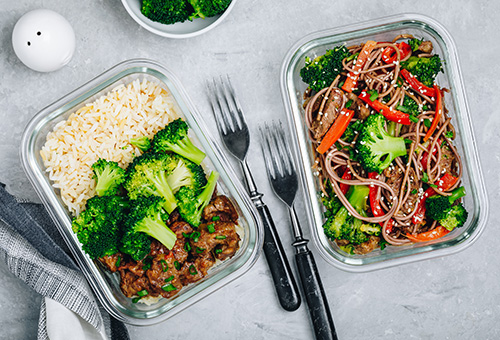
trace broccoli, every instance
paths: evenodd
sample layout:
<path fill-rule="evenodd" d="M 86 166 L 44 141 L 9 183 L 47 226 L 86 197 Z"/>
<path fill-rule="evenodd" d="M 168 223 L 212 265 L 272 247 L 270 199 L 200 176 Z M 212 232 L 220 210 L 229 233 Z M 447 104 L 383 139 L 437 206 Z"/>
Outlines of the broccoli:
<path fill-rule="evenodd" d="M 178 199 L 178 210 L 181 216 L 185 221 L 194 226 L 197 227 L 200 223 L 203 210 L 209 203 L 211 199 L 216 186 L 217 180 L 219 176 L 219 172 L 213 171 L 209 177 L 206 185 L 201 193 L 197 195 L 195 190 L 190 186 L 181 187 L 176 194 L 176 198 Z"/>
<path fill-rule="evenodd" d="M 130 213 L 125 220 L 125 231 L 122 240 L 121 251 L 130 255 L 136 260 L 142 260 L 150 251 L 151 240 L 145 236 L 146 234 L 156 239 L 166 247 L 172 249 L 177 239 L 176 234 L 166 225 L 164 221 L 168 216 L 163 209 L 163 199 L 156 196 L 151 196 L 147 197 L 141 197 L 136 200 L 131 201 L 131 206 Z"/>
<path fill-rule="evenodd" d="M 426 216 L 436 221 L 441 225 L 450 231 L 457 227 L 462 227 L 466 220 L 467 220 L 468 214 L 462 204 L 453 205 L 456 200 L 464 196 L 465 196 L 465 187 L 461 187 L 454 190 L 450 196 L 435 195 L 427 198 L 425 203 L 426 205 Z"/>
<path fill-rule="evenodd" d="M 446 216 L 438 221 L 440 225 L 450 231 L 455 228 L 462 227 L 465 223 L 469 214 L 461 203 L 460 204 L 452 206 L 447 212 Z"/>
<path fill-rule="evenodd" d="M 192 20 L 196 18 L 200 18 L 204 19 L 206 17 L 212 17 L 223 13 L 227 9 L 231 2 L 231 0 L 188 0 L 194 9 L 194 13 L 190 15 L 189 19 Z"/>
<path fill-rule="evenodd" d="M 330 180 L 327 180 L 326 184 L 325 185 L 325 190 L 327 194 L 321 193 L 321 200 L 326 210 L 325 215 L 327 218 L 337 213 L 338 210 L 342 207 L 342 203 L 336 195 L 332 187 Z"/>
<path fill-rule="evenodd" d="M 372 114 L 364 121 L 360 130 L 360 134 L 356 142 L 356 146 L 358 153 L 358 159 L 366 171 L 371 172 L 376 172 L 380 173 L 389 166 L 396 157 L 407 155 L 405 140 L 401 137 L 393 137 L 384 129 L 385 119 L 382 114 Z"/>
<path fill-rule="evenodd" d="M 169 154 L 163 153 L 146 153 L 136 157 L 126 170 L 126 179 L 124 183 L 124 187 L 128 192 L 129 199 L 136 199 L 142 196 L 158 196 L 164 199 L 163 204 L 166 211 L 170 213 L 176 208 L 177 204 L 174 194 L 168 183 L 167 175 L 172 173 L 177 165 L 176 159 Z"/>
<path fill-rule="evenodd" d="M 85 210 L 81 212 L 78 216 L 72 219 L 72 229 L 76 234 L 82 246 L 83 251 L 88 254 L 90 258 L 95 259 L 108 255 L 112 255 L 118 252 L 117 244 L 118 245 L 121 232 L 121 224 L 128 211 L 129 203 L 127 197 L 115 196 L 95 196 L 87 200 Z"/>
<path fill-rule="evenodd" d="M 416 117 L 417 116 L 423 111 L 428 111 L 428 106 L 424 105 L 420 107 L 415 100 L 408 96 L 404 96 L 403 104 L 396 107 L 397 111 L 398 110 Z"/>
<path fill-rule="evenodd" d="M 344 142 L 349 143 L 353 142 L 356 137 L 359 133 L 359 131 L 362 125 L 362 120 L 359 119 L 354 122 L 349 124 L 346 129 L 341 138 Z"/>
<path fill-rule="evenodd" d="M 329 86 L 340 73 L 343 69 L 342 60 L 349 56 L 349 50 L 344 46 L 338 46 L 331 50 L 327 50 L 325 54 L 312 59 L 306 56 L 305 65 L 299 72 L 303 82 L 308 84 L 311 89 L 317 92 L 324 88 Z"/>
<path fill-rule="evenodd" d="M 205 156 L 206 155 L 193 144 L 188 135 L 188 125 L 180 118 L 171 122 L 163 129 L 157 132 L 153 139 L 153 151 L 158 152 L 163 152 L 170 151 L 178 154 L 188 159 L 197 164 L 201 164 Z"/>
<path fill-rule="evenodd" d="M 434 195 L 427 198 L 425 202 L 426 208 L 426 216 L 435 220 L 440 220 L 446 216 L 446 211 L 451 208 L 452 204 L 458 199 L 465 196 L 465 187 L 460 187 L 455 189 L 450 196 Z"/>
<path fill-rule="evenodd" d="M 170 187 L 174 193 L 178 191 L 182 186 L 191 186 L 196 194 L 199 194 L 207 182 L 206 176 L 203 167 L 181 156 L 176 155 L 172 156 L 177 162 L 176 166 L 172 173 L 167 175 L 167 181 Z"/>
<path fill-rule="evenodd" d="M 96 183 L 95 189 L 98 196 L 112 195 L 116 194 L 118 189 L 125 179 L 125 170 L 120 167 L 117 162 L 107 161 L 104 159 L 100 159 L 92 165 L 92 169 L 94 174 L 93 178 L 95 179 Z"/>
<path fill-rule="evenodd" d="M 423 38 L 420 40 L 416 38 L 413 38 L 408 41 L 409 46 L 410 46 L 412 51 L 414 52 L 418 50 L 418 49 L 422 43 L 423 42 Z"/>
<path fill-rule="evenodd" d="M 163 24 L 173 24 L 179 22 L 183 22 L 189 19 L 190 16 L 193 12 L 193 8 L 187 1 L 183 0 L 142 0 L 141 13 L 152 21 L 159 22 Z"/>
<path fill-rule="evenodd" d="M 366 223 L 359 219 L 353 217 L 343 205 L 335 215 L 330 216 L 323 226 L 326 236 L 332 240 L 337 239 L 343 239 L 348 241 L 352 244 L 360 244 L 369 240 L 369 236 L 372 235 L 379 236 L 381 228 L 378 225 Z M 352 186 L 347 194 L 349 202 L 357 212 L 363 216 L 366 216 L 367 202 L 367 198 L 369 194 L 369 186 L 357 185 L 359 186 Z"/>
<path fill-rule="evenodd" d="M 146 136 L 141 136 L 143 137 L 138 137 L 130 139 L 130 143 L 134 146 L 138 148 L 143 152 L 145 152 L 149 150 L 151 146 L 151 140 Z"/>
<path fill-rule="evenodd" d="M 406 61 L 401 64 L 402 68 L 406 69 L 422 83 L 428 87 L 432 87 L 435 79 L 438 73 L 442 71 L 442 64 L 441 60 L 438 55 L 434 55 L 431 57 L 421 57 L 412 56 Z"/>

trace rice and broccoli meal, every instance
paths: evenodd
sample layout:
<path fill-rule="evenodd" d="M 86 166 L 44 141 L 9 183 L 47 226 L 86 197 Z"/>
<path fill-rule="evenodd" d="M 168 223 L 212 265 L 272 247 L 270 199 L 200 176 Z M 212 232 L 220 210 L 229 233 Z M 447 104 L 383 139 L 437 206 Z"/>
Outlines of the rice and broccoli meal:
<path fill-rule="evenodd" d="M 218 172 L 214 171 L 208 173 L 202 165 L 205 155 L 192 141 L 187 123 L 179 117 L 175 101 L 167 90 L 147 80 L 136 80 L 130 84 L 122 85 L 72 113 L 68 119 L 57 124 L 42 147 L 41 155 L 54 187 L 60 190 L 61 199 L 72 215 L 72 228 L 81 244 L 82 249 L 90 258 L 100 261 L 110 272 L 119 272 L 121 291 L 134 302 L 147 300 L 152 297 L 173 297 L 184 286 L 202 279 L 216 262 L 231 258 L 239 248 L 240 237 L 236 230 L 238 222 L 238 213 L 228 197 L 217 193 Z"/>

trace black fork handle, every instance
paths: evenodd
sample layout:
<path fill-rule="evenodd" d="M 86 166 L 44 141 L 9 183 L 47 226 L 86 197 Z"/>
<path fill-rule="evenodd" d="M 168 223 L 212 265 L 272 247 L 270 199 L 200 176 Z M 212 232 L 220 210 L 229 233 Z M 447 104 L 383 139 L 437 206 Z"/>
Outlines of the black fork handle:
<path fill-rule="evenodd" d="M 337 336 L 327 299 L 320 277 L 313 254 L 307 247 L 307 240 L 300 239 L 293 243 L 297 251 L 295 256 L 296 262 L 307 304 L 315 335 L 317 340 L 338 340 Z"/>
<path fill-rule="evenodd" d="M 264 241 L 263 248 L 277 293 L 280 304 L 286 311 L 294 311 L 298 309 L 301 303 L 301 300 L 297 284 L 294 278 L 292 271 L 280 240 L 278 236 L 276 228 L 268 208 L 266 205 L 260 205 L 256 207 L 260 214 L 264 227 Z"/>

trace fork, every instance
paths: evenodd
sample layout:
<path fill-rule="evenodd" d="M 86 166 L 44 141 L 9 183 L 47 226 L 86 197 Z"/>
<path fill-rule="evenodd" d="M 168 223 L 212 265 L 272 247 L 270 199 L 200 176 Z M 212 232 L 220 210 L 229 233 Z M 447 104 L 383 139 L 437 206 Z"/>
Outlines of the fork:
<path fill-rule="evenodd" d="M 301 303 L 299 290 L 269 210 L 262 200 L 262 194 L 258 192 L 257 188 L 246 159 L 247 152 L 250 144 L 250 136 L 248 127 L 245 121 L 241 107 L 230 81 L 227 75 L 225 80 L 221 77 L 219 83 L 214 79 L 212 84 L 208 83 L 211 104 L 217 127 L 225 146 L 240 162 L 249 194 L 261 217 L 264 227 L 264 241 L 263 248 L 277 293 L 280 304 L 286 311 L 293 311 L 298 309 Z"/>
<path fill-rule="evenodd" d="M 286 147 L 286 137 L 280 121 L 279 123 L 265 124 L 260 130 L 262 141 L 261 145 L 269 178 L 274 192 L 288 207 L 295 240 L 293 244 L 296 250 L 295 258 L 302 286 L 306 299 L 315 334 L 317 339 L 337 339 L 334 323 L 313 254 L 308 248 L 308 240 L 304 238 L 294 206 L 294 202 L 299 185 L 299 180 L 289 151 Z"/>

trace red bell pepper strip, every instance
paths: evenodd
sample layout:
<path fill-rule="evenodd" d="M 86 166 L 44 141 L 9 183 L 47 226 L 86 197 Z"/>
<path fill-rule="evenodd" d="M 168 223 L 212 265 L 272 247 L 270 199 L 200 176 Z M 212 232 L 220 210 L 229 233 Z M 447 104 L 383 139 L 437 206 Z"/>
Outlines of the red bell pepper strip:
<path fill-rule="evenodd" d="M 350 185 L 348 184 L 340 183 L 339 185 L 341 192 L 345 195 L 346 195 L 349 189 Z M 352 174 L 348 167 L 344 172 L 342 178 L 344 180 L 351 180 L 352 178 Z"/>
<path fill-rule="evenodd" d="M 380 201 L 377 196 L 378 192 L 378 188 L 374 185 L 370 185 L 369 188 L 369 199 L 370 205 L 372 212 L 372 214 L 376 217 L 384 215 L 384 212 L 380 204 Z M 394 220 L 390 219 L 386 228 L 386 232 L 389 233 L 391 232 L 394 224 Z M 379 174 L 376 172 L 370 172 L 367 176 L 371 179 L 378 179 Z M 385 222 L 380 222 L 379 224 L 383 227 L 384 223 Z"/>
<path fill-rule="evenodd" d="M 397 59 L 397 54 L 395 49 L 391 47 L 387 47 L 382 54 L 382 59 L 385 63 L 390 64 L 394 63 Z M 400 42 L 397 46 L 400 52 L 400 59 L 405 59 L 412 51 L 410 45 L 405 42 Z"/>
<path fill-rule="evenodd" d="M 427 141 L 434 132 L 435 131 L 443 113 L 442 96 L 440 89 L 435 85 L 434 84 L 434 88 L 436 92 L 436 98 L 435 115 L 433 119 L 432 123 L 424 138 L 424 142 Z"/>
<path fill-rule="evenodd" d="M 407 232 L 406 237 L 413 242 L 424 242 L 440 238 L 449 233 L 449 231 L 442 226 L 438 226 L 434 229 L 426 232 L 424 232 L 414 235 L 408 233 Z"/>
<path fill-rule="evenodd" d="M 427 151 L 424 151 L 423 155 L 422 153 L 421 164 L 423 169 L 425 170 L 427 169 L 427 165 L 429 154 Z M 432 151 L 432 155 L 435 156 L 437 153 L 437 148 L 436 145 Z M 442 144 L 441 143 L 440 139 L 438 139 L 437 142 L 438 145 Z"/>
<path fill-rule="evenodd" d="M 359 98 L 372 107 L 376 111 L 382 114 L 386 119 L 405 125 L 410 125 L 411 123 L 409 114 L 393 109 L 377 100 L 370 100 L 370 95 L 364 89 L 359 96 Z"/>
<path fill-rule="evenodd" d="M 376 46 L 377 42 L 369 40 L 364 45 L 355 62 L 353 66 L 353 71 L 348 72 L 347 77 L 342 87 L 343 90 L 350 93 L 356 88 L 360 72 L 362 68 L 365 64 L 374 47 Z"/>
<path fill-rule="evenodd" d="M 425 213 L 425 206 L 426 198 L 435 194 L 434 188 L 430 187 L 425 191 L 418 204 L 417 209 L 415 213 L 412 218 L 412 224 L 422 224 L 424 219 Z M 435 183 L 440 191 L 445 191 L 452 187 L 456 182 L 459 179 L 448 173 L 446 173 Z"/>
<path fill-rule="evenodd" d="M 323 138 L 320 144 L 317 148 L 317 152 L 321 154 L 325 153 L 338 139 L 342 136 L 350 122 L 354 114 L 353 110 L 343 108 L 340 113 L 328 131 Z"/>
<path fill-rule="evenodd" d="M 401 69 L 400 73 L 414 90 L 420 93 L 420 94 L 425 95 L 429 97 L 436 97 L 436 92 L 435 88 L 431 88 L 427 86 L 422 83 L 412 74 L 407 70 L 405 69 Z"/>

